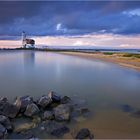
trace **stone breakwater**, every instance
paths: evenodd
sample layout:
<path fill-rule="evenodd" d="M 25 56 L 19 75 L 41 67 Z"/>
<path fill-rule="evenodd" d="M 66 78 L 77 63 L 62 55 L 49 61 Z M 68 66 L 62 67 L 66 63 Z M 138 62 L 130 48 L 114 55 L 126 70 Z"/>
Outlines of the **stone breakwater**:
<path fill-rule="evenodd" d="M 70 128 L 67 125 L 67 123 L 72 123 L 70 122 L 74 120 L 77 121 L 81 121 L 78 119 L 82 117 L 85 119 L 88 115 L 91 112 L 84 106 L 80 106 L 76 103 L 74 103 L 72 99 L 70 97 L 66 96 L 62 97 L 57 94 L 54 92 L 50 92 L 46 95 L 42 95 L 39 99 L 35 100 L 30 96 L 16 97 L 14 103 L 10 103 L 6 97 L 0 97 L 0 139 L 3 139 L 12 138 L 9 136 L 13 135 L 17 135 L 21 136 L 17 138 L 34 139 L 38 138 L 38 136 L 33 133 L 32 134 L 32 129 L 38 128 L 40 132 L 40 133 L 44 131 L 49 135 L 54 137 L 55 138 L 63 138 L 63 135 L 70 132 Z M 93 139 L 94 137 L 93 135 L 88 128 L 83 128 L 77 131 L 77 133 L 73 135 L 73 139 Z M 15 123 L 17 119 L 22 123 Z M 27 121 L 21 122 L 23 118 Z"/>

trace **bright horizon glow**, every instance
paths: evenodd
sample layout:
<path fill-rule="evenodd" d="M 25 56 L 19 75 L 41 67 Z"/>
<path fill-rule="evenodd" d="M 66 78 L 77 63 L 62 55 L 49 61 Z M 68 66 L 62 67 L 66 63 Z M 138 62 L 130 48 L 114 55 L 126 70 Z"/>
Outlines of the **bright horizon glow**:
<path fill-rule="evenodd" d="M 105 34 L 88 34 L 84 35 L 66 36 L 44 36 L 38 37 L 40 36 L 31 37 L 35 40 L 36 44 L 37 45 L 48 46 L 52 47 L 56 46 L 68 47 L 70 46 L 74 48 L 78 47 L 79 48 L 84 48 L 88 47 L 92 48 L 96 47 L 103 48 L 119 48 L 117 49 L 123 48 L 136 49 L 140 49 L 140 35 L 135 35 L 131 36 L 123 35 Z M 0 40 L 0 48 L 11 48 L 20 47 L 22 43 L 21 44 L 21 40 Z"/>

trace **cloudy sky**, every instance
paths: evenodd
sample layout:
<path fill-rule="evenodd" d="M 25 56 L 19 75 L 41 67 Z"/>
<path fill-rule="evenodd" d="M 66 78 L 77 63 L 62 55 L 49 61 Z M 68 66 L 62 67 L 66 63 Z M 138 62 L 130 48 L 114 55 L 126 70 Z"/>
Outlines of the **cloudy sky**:
<path fill-rule="evenodd" d="M 140 1 L 40 1 L 42 2 L 36 1 L 0 1 L 0 46 L 6 46 L 10 45 L 12 46 L 21 44 L 20 36 L 22 31 L 24 31 L 32 38 L 36 40 L 37 45 L 62 46 L 77 46 L 84 47 L 88 46 L 99 47 L 106 47 L 129 48 L 140 48 Z"/>

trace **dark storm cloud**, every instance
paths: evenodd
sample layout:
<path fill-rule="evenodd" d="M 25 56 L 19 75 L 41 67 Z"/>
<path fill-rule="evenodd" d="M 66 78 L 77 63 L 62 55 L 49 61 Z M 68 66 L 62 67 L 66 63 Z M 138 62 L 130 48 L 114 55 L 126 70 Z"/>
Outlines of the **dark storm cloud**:
<path fill-rule="evenodd" d="M 67 35 L 84 34 L 98 32 L 103 33 L 108 32 L 106 33 L 129 34 L 140 34 L 140 29 L 139 25 L 140 21 L 140 15 L 136 14 L 130 15 L 132 14 L 128 12 L 136 9 L 140 9 L 140 1 L 97 1 L 75 1 L 77 2 L 71 1 L 40 1 L 42 2 L 36 1 L 6 1 L 6 2 L 0 1 L 0 35 L 18 35 L 24 30 L 31 35 L 60 35 L 64 34 Z"/>

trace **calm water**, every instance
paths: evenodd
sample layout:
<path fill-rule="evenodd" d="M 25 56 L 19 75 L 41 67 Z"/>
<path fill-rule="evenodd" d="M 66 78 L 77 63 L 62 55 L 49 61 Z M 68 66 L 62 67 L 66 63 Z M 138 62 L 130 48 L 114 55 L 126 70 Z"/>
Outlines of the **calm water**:
<path fill-rule="evenodd" d="M 0 96 L 6 96 L 12 100 L 15 96 L 30 95 L 36 98 L 46 93 L 47 94 L 49 90 L 53 90 L 63 95 L 68 95 L 74 98 L 78 98 L 86 102 L 89 108 L 93 114 L 91 118 L 76 124 L 76 126 L 70 126 L 78 129 L 83 127 L 87 127 L 94 132 L 96 138 L 140 138 L 140 118 L 136 118 L 132 116 L 128 113 L 123 112 L 120 107 L 122 105 L 127 104 L 131 106 L 135 109 L 140 109 L 140 72 L 122 67 L 115 64 L 105 62 L 96 60 L 91 60 L 83 58 L 56 53 L 47 52 L 20 51 L 0 51 Z M 70 136 L 65 136 L 67 139 Z"/>

